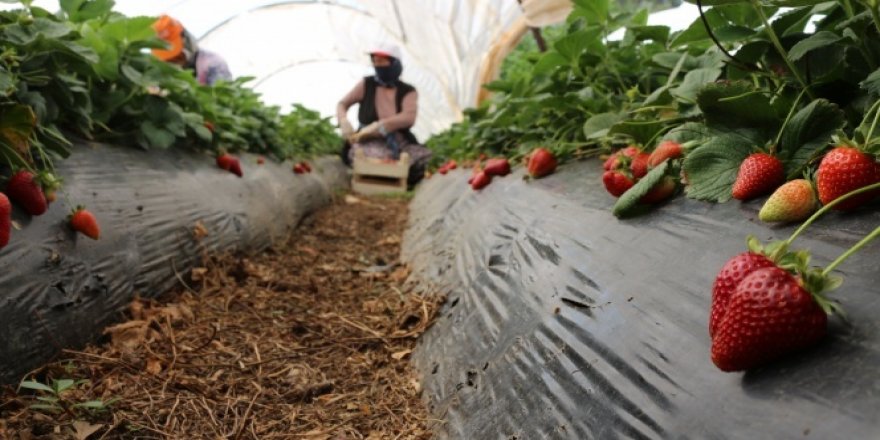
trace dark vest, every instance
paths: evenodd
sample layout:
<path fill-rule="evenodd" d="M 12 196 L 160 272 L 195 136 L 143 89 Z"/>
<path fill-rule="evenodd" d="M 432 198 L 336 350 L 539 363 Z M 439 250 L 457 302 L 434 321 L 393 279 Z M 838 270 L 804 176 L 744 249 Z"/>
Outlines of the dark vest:
<path fill-rule="evenodd" d="M 364 78 L 365 86 L 364 96 L 360 104 L 358 115 L 359 122 L 361 126 L 366 126 L 378 120 L 378 115 L 375 106 L 376 87 L 380 87 L 373 76 L 368 76 Z M 410 92 L 415 91 L 414 87 L 401 81 L 397 81 L 396 92 L 395 96 L 396 112 L 399 113 L 402 111 L 402 102 L 405 96 Z M 398 131 L 411 143 L 418 144 L 416 137 L 411 133 L 409 129 L 402 129 Z"/>

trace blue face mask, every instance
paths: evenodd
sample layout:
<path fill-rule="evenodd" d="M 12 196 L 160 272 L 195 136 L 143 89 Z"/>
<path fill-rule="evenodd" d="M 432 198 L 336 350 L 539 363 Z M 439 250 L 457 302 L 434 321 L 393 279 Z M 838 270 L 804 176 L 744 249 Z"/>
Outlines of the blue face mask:
<path fill-rule="evenodd" d="M 387 87 L 391 87 L 395 86 L 402 73 L 402 65 L 399 59 L 395 58 L 391 58 L 391 64 L 388 66 L 378 67 L 374 67 L 376 73 L 375 78 L 380 85 Z"/>

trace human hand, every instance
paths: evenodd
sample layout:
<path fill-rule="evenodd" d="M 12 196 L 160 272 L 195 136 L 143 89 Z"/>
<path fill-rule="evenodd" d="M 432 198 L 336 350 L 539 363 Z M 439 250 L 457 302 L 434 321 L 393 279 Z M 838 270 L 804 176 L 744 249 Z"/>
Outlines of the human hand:
<path fill-rule="evenodd" d="M 342 137 L 348 139 L 354 134 L 354 130 L 350 122 L 346 119 L 342 119 L 339 121 L 339 125 Z"/>

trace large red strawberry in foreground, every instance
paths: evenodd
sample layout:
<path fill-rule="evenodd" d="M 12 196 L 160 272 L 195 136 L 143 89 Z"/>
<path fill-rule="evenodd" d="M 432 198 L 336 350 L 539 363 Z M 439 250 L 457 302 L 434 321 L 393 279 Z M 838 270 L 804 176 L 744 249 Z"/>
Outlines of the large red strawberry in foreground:
<path fill-rule="evenodd" d="M 719 323 L 726 312 L 729 300 L 739 283 L 757 269 L 776 266 L 773 262 L 762 254 L 750 251 L 736 255 L 727 261 L 717 275 L 712 288 L 711 309 L 709 323 L 709 332 L 711 336 L 715 334 Z"/>
<path fill-rule="evenodd" d="M 826 334 L 827 315 L 814 298 L 803 286 L 799 278 L 781 268 L 774 266 L 755 270 L 743 279 L 730 297 L 726 312 L 719 323 L 712 340 L 711 357 L 716 366 L 723 371 L 737 371 L 750 369 L 815 344 Z"/>
<path fill-rule="evenodd" d="M 541 178 L 554 172 L 557 166 L 557 161 L 554 155 L 547 149 L 540 147 L 532 151 L 529 156 L 527 167 L 529 175 L 534 178 Z"/>
<path fill-rule="evenodd" d="M 819 200 L 824 205 L 845 194 L 857 189 L 880 181 L 880 165 L 876 161 L 874 157 L 854 147 L 844 146 L 838 146 L 827 153 L 820 162 L 816 175 L 816 181 Z M 852 210 L 866 203 L 877 196 L 877 192 L 867 192 L 853 197 L 836 205 L 831 209 L 844 210 Z"/>

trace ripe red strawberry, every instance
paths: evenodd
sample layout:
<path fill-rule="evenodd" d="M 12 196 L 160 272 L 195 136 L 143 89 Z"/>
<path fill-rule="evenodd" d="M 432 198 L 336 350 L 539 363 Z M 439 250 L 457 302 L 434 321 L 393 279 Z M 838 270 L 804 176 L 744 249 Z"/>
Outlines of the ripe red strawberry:
<path fill-rule="evenodd" d="M 0 193 L 0 249 L 6 246 L 9 242 L 11 231 L 11 213 L 12 209 L 10 201 L 4 193 Z"/>
<path fill-rule="evenodd" d="M 242 177 L 243 175 L 238 158 L 228 154 L 224 153 L 217 157 L 216 161 L 218 166 L 222 169 L 226 170 L 238 176 L 238 177 Z"/>
<path fill-rule="evenodd" d="M 741 281 L 729 299 L 726 312 L 719 323 L 712 341 L 711 357 L 716 366 L 723 371 L 736 371 L 750 369 L 787 354 L 810 346 L 819 341 L 826 333 L 827 315 L 814 298 L 812 294 L 803 288 L 798 278 L 778 267 L 768 267 L 753 271 Z"/>
<path fill-rule="evenodd" d="M 620 164 L 621 158 L 626 157 L 630 158 L 634 158 L 641 150 L 637 147 L 631 145 L 615 152 L 604 162 L 603 166 L 604 170 L 608 171 L 612 170 L 616 170 Z"/>
<path fill-rule="evenodd" d="M 306 171 L 304 167 L 303 167 L 301 163 L 298 163 L 294 165 L 293 170 L 295 174 L 302 174 L 306 173 Z"/>
<path fill-rule="evenodd" d="M 92 239 L 98 240 L 100 235 L 100 230 L 96 219 L 91 212 L 82 207 L 77 207 L 70 217 L 70 225 L 75 231 L 79 232 Z"/>
<path fill-rule="evenodd" d="M 494 158 L 489 160 L 488 159 L 486 166 L 484 170 L 488 175 L 493 176 L 505 176 L 511 172 L 511 168 L 509 163 L 506 158 Z"/>
<path fill-rule="evenodd" d="M 733 198 L 745 201 L 765 194 L 774 190 L 785 181 L 784 167 L 781 161 L 777 158 L 765 153 L 753 153 L 744 160 L 741 164 L 732 189 Z"/>
<path fill-rule="evenodd" d="M 530 153 L 527 168 L 529 175 L 534 178 L 541 178 L 554 172 L 557 166 L 557 160 L 551 152 L 544 148 L 540 147 L 535 149 Z"/>
<path fill-rule="evenodd" d="M 673 195 L 677 187 L 675 178 L 667 175 L 662 177 L 662 179 L 649 190 L 640 200 L 641 203 L 648 204 L 656 204 L 665 201 Z"/>
<path fill-rule="evenodd" d="M 304 168 L 307 173 L 311 173 L 312 169 L 310 165 L 306 162 L 304 161 L 302 162 L 301 163 L 302 167 Z"/>
<path fill-rule="evenodd" d="M 873 157 L 855 148 L 840 146 L 828 152 L 821 161 L 817 170 L 816 179 L 819 199 L 823 204 L 827 204 L 839 197 L 851 191 L 880 181 L 880 166 Z M 866 203 L 878 195 L 874 191 L 858 195 L 836 205 L 831 209 L 842 210 L 849 210 L 854 209 Z"/>
<path fill-rule="evenodd" d="M 734 291 L 742 280 L 757 269 L 775 266 L 774 262 L 763 255 L 752 252 L 744 252 L 728 260 L 718 273 L 713 284 L 709 325 L 710 336 L 714 336 L 721 318 L 726 314 L 728 303 Z"/>
<path fill-rule="evenodd" d="M 683 152 L 681 144 L 677 142 L 666 140 L 657 145 L 657 146 L 651 154 L 648 160 L 648 167 L 653 168 L 660 164 L 665 160 L 678 158 L 682 156 Z"/>
<path fill-rule="evenodd" d="M 265 160 L 263 156 L 259 156 L 257 159 L 256 163 L 259 165 L 263 165 L 265 162 Z"/>
<path fill-rule="evenodd" d="M 818 203 L 812 183 L 805 179 L 795 179 L 784 184 L 773 193 L 764 204 L 759 213 L 760 220 L 767 222 L 786 222 L 799 221 L 807 218 L 816 210 Z"/>
<path fill-rule="evenodd" d="M 469 178 L 467 182 L 468 184 L 472 184 L 476 176 L 483 171 L 479 162 L 477 162 L 474 166 L 472 170 L 471 176 Z"/>
<path fill-rule="evenodd" d="M 650 157 L 649 153 L 642 152 L 638 152 L 632 159 L 630 166 L 630 169 L 634 178 L 638 180 L 645 176 L 648 171 L 648 161 Z"/>
<path fill-rule="evenodd" d="M 634 181 L 620 171 L 606 171 L 602 177 L 603 183 L 607 191 L 614 197 L 619 197 L 634 185 Z"/>
<path fill-rule="evenodd" d="M 10 179 L 6 188 L 6 195 L 13 201 L 21 206 L 29 215 L 34 216 L 42 215 L 47 211 L 48 205 L 41 186 L 35 179 L 34 174 L 29 171 L 21 170 L 14 174 Z"/>
<path fill-rule="evenodd" d="M 472 181 L 471 186 L 473 190 L 479 190 L 487 186 L 491 183 L 492 176 L 488 174 L 484 171 L 480 171 L 474 176 Z"/>

